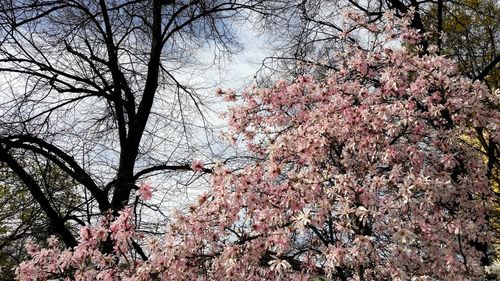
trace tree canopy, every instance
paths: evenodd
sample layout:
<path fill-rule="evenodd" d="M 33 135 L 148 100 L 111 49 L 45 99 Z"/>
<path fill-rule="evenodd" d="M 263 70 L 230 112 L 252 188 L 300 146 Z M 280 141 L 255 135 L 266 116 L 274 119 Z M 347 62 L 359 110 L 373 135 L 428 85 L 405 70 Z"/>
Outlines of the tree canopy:
<path fill-rule="evenodd" d="M 66 278 L 87 280 L 212 279 L 306 279 L 310 278 L 431 280 L 480 278 L 495 258 L 491 237 L 498 224 L 499 167 L 498 120 L 499 5 L 494 0 L 341 0 L 174 0 L 8 0 L 0 2 L 0 199 L 0 268 L 31 256 L 17 270 L 18 279 Z M 219 61 L 241 49 L 237 29 L 250 24 L 273 37 L 274 55 L 264 61 L 253 85 L 245 90 L 224 89 L 198 82 L 215 72 Z M 238 102 L 225 115 L 229 128 L 223 141 L 217 139 L 213 123 L 216 110 L 230 102 Z M 174 215 L 169 206 L 201 188 L 206 191 L 195 204 L 184 206 Z M 31 236 L 25 252 L 19 247 Z M 212 100 L 225 102 L 211 107 Z"/>
<path fill-rule="evenodd" d="M 341 280 L 430 280 L 477 279 L 483 275 L 482 259 L 486 258 L 479 246 L 490 239 L 487 217 L 492 195 L 488 177 L 489 171 L 481 153 L 467 142 L 466 137 L 478 138 L 478 128 L 487 131 L 493 140 L 498 141 L 497 123 L 500 114 L 484 104 L 496 99 L 485 85 L 462 77 L 453 61 L 433 53 L 436 48 L 429 44 L 430 53 L 422 54 L 415 49 L 423 38 L 417 30 L 410 28 L 411 16 L 399 19 L 389 12 L 383 25 L 366 25 L 366 20 L 354 13 L 347 15 L 354 23 L 366 28 L 367 34 L 377 35 L 373 48 L 367 52 L 355 45 L 337 55 L 342 63 L 322 81 L 306 75 L 291 83 L 280 81 L 271 88 L 251 88 L 241 94 L 242 103 L 231 108 L 226 116 L 230 127 L 228 139 L 245 143 L 256 161 L 235 172 L 222 164 L 214 166 L 210 191 L 200 196 L 187 213 L 178 214 L 165 237 L 146 240 L 148 259 L 143 261 L 135 255 L 129 240 L 142 235 L 134 230 L 132 209 L 125 208 L 116 219 L 104 218 L 99 226 L 81 228 L 79 243 L 73 250 L 61 250 L 56 239 L 51 238 L 49 248 L 41 249 L 33 244 L 28 245 L 32 259 L 19 266 L 18 277 L 22 280 L 67 276 L 89 280 L 149 280 L 153 279 L 170 280 L 309 280 L 315 276 Z M 113 253 L 105 253 L 100 248 L 110 235 L 113 242 Z M 228 101 L 237 99 L 233 91 L 218 90 Z M 143 201 L 151 196 L 148 185 L 139 189 Z M 191 168 L 197 172 L 205 169 L 201 162 L 193 162 Z M 395 39 L 405 43 L 407 47 L 388 47 Z"/>

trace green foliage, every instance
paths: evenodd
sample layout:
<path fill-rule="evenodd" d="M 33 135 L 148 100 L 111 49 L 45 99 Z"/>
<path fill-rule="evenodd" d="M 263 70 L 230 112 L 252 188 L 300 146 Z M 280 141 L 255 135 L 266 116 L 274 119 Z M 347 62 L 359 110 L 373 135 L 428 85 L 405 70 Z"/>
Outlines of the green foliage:
<path fill-rule="evenodd" d="M 464 74 L 472 78 L 477 77 L 484 69 L 496 56 L 500 55 L 499 49 L 500 41 L 500 6 L 498 1 L 494 0 L 460 0 L 456 1 L 443 1 L 442 26 L 439 27 L 438 17 L 438 5 L 433 5 L 430 11 L 423 18 L 426 28 L 433 33 L 432 43 L 439 44 L 439 30 L 441 29 L 442 36 L 441 45 L 441 54 L 449 56 L 458 61 L 460 70 Z M 484 81 L 493 89 L 499 88 L 500 84 L 500 70 L 498 67 L 490 72 L 488 77 Z"/>
<path fill-rule="evenodd" d="M 17 177 L 5 167 L 0 165 L 0 269 L 0 280 L 14 280 L 13 270 L 26 254 L 24 250 L 24 243 L 29 239 L 36 241 L 43 244 L 49 236 L 53 234 L 48 220 L 46 216 L 23 183 L 19 181 Z M 77 186 L 65 176 L 63 172 L 54 165 L 49 163 L 39 163 L 33 160 L 29 166 L 33 173 L 39 175 L 37 179 L 42 185 L 53 203 L 57 203 L 59 207 L 59 213 L 63 216 L 69 213 L 76 206 L 82 202 L 80 197 L 76 196 Z"/>

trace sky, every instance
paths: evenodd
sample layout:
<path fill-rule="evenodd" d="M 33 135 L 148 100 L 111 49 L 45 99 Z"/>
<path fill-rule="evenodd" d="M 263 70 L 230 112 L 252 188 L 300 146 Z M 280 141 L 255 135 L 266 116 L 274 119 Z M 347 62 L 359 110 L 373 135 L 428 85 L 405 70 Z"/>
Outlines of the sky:
<path fill-rule="evenodd" d="M 215 88 L 234 89 L 240 93 L 254 82 L 254 77 L 261 66 L 264 59 L 272 53 L 269 42 L 270 38 L 267 34 L 262 34 L 252 28 L 252 24 L 248 22 L 237 26 L 236 32 L 241 48 L 237 53 L 224 59 L 217 64 L 207 69 L 201 69 L 195 72 L 179 76 L 185 83 L 199 85 L 201 94 L 208 97 L 209 107 L 215 111 L 207 113 L 210 122 L 215 126 L 217 131 L 223 131 L 227 122 L 218 115 L 226 110 L 233 104 L 225 102 L 220 98 L 215 97 Z M 209 186 L 205 180 L 201 178 L 189 184 L 189 188 L 185 188 L 181 183 L 192 181 L 197 175 L 188 173 L 172 177 L 166 179 L 152 178 L 148 180 L 156 190 L 152 201 L 162 201 L 161 205 L 168 208 L 187 206 L 188 202 L 193 202 L 200 193 L 207 191 Z M 193 154 L 193 158 L 209 164 L 212 160 L 210 153 L 205 147 L 207 140 L 204 129 L 195 129 L 191 140 L 200 144 L 201 149 Z M 212 139 L 211 149 L 217 154 L 231 154 L 238 153 L 229 144 Z M 209 65 L 213 58 L 213 50 L 208 46 L 198 52 L 200 62 L 200 66 Z M 195 114 L 192 121 L 201 124 Z M 212 137 L 216 138 L 220 135 L 216 132 Z M 236 149 L 243 151 L 243 146 Z"/>
<path fill-rule="evenodd" d="M 232 88 L 237 90 L 241 90 L 253 81 L 254 76 L 261 66 L 264 59 L 272 54 L 269 41 L 271 41 L 270 35 L 258 31 L 254 29 L 250 21 L 246 21 L 233 28 L 241 48 L 235 48 L 236 54 L 223 58 L 220 62 L 209 69 L 200 76 L 200 84 L 219 86 L 222 88 Z M 210 45 L 198 52 L 199 58 L 203 63 L 209 64 L 213 58 L 213 49 L 210 49 Z"/>
<path fill-rule="evenodd" d="M 238 31 L 238 36 L 243 47 L 243 49 L 240 54 L 235 55 L 227 66 L 227 81 L 223 85 L 231 88 L 240 89 L 252 81 L 254 76 L 261 66 L 264 58 L 271 55 L 272 51 L 268 42 L 270 39 L 267 34 L 260 34 L 254 30 L 252 28 L 248 23 L 246 26 L 241 27 Z"/>
<path fill-rule="evenodd" d="M 215 99 L 215 89 L 219 87 L 225 89 L 232 88 L 240 92 L 253 82 L 255 74 L 259 69 L 264 58 L 272 54 L 268 42 L 269 38 L 253 29 L 250 21 L 235 24 L 235 31 L 241 48 L 236 54 L 222 60 L 220 65 L 216 65 L 199 71 L 187 74 L 180 73 L 175 77 L 189 84 L 199 84 L 202 88 L 201 93 L 213 99 L 209 106 L 214 110 L 210 115 L 210 120 L 216 127 L 225 128 L 226 121 L 220 118 L 219 114 L 227 109 L 228 104 L 219 99 Z M 103 175 L 103 181 L 107 180 L 106 176 L 114 175 L 113 170 L 117 162 L 117 151 L 112 151 L 106 147 L 102 148 L 92 145 L 91 149 L 92 163 L 97 163 L 97 168 Z M 177 187 L 175 182 L 171 185 L 158 182 L 154 179 L 149 180 L 156 188 L 165 190 L 164 194 L 156 194 L 161 197 L 166 196 L 165 200 L 171 200 L 173 206 L 183 205 L 186 201 L 182 196 L 176 196 L 180 193 L 188 192 L 181 184 Z M 207 46 L 196 52 L 202 61 L 200 67 L 206 65 L 203 59 L 210 61 L 213 56 L 213 51 Z M 203 151 L 201 147 L 191 157 L 210 162 L 209 151 Z M 155 134 L 162 134 L 168 139 L 170 138 L 169 131 L 164 128 L 157 128 L 153 126 L 151 128 Z M 202 143 L 206 140 L 204 130 L 194 132 L 195 138 Z M 214 141 L 214 150 L 226 151 L 228 145 Z M 61 140 L 61 146 L 72 145 L 73 140 Z M 188 200 L 193 198 L 200 190 L 191 185 L 193 192 Z M 158 152 L 167 154 L 171 151 L 169 146 Z M 202 180 L 199 185 L 202 190 L 206 190 L 207 186 Z M 0 90 L 12 84 L 1 83 Z M 86 107 L 93 111 L 96 105 L 90 104 Z M 193 122 L 200 122 L 195 113 Z M 8 78 L 7 76 L 1 76 L 0 82 Z M 74 138 L 75 134 L 69 134 L 68 138 Z M 158 103 L 156 108 L 162 108 L 162 104 Z M 66 117 L 62 119 L 68 122 L 72 121 Z M 176 141 L 174 134 L 173 139 L 172 144 Z M 77 135 L 84 138 L 85 136 Z"/>

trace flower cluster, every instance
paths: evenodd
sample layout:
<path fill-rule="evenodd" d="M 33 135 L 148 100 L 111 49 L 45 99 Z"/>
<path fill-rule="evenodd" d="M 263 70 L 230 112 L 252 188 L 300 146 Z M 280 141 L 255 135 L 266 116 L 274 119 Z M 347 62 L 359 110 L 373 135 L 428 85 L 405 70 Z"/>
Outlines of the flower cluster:
<path fill-rule="evenodd" d="M 131 208 L 125 208 L 113 221 L 110 215 L 101 220 L 99 226 L 95 227 L 84 226 L 80 230 L 79 245 L 73 249 L 62 249 L 58 239 L 54 237 L 48 238 L 48 247 L 43 249 L 29 241 L 26 247 L 31 259 L 20 264 L 16 272 L 18 279 L 23 281 L 42 280 L 57 278 L 68 280 L 98 280 L 109 281 L 121 279 L 128 279 L 140 264 L 132 254 L 130 244 L 133 238 L 137 238 L 132 223 L 132 212 Z M 119 270 L 124 268 L 128 270 Z"/>
<path fill-rule="evenodd" d="M 346 280 L 427 280 L 474 279 L 484 273 L 479 261 L 483 255 L 475 246 L 490 240 L 486 217 L 491 197 L 486 168 L 478 151 L 466 143 L 463 138 L 477 138 L 478 126 L 488 133 L 491 140 L 499 140 L 497 128 L 499 113 L 482 105 L 489 93 L 481 83 L 473 83 L 459 76 L 452 61 L 432 54 L 421 55 L 404 48 L 387 48 L 387 41 L 380 41 L 369 52 L 354 47 L 339 55 L 343 62 L 325 80 L 317 81 L 311 76 L 299 77 L 293 84 L 281 80 L 272 88 L 254 88 L 242 94 L 243 104 L 230 109 L 228 116 L 230 127 L 228 137 L 232 140 L 243 140 L 260 161 L 234 172 L 220 164 L 213 167 L 211 192 L 201 195 L 188 214 L 178 214 L 167 235 L 148 243 L 149 260 L 142 262 L 135 260 L 128 242 L 134 234 L 128 209 L 106 227 L 82 228 L 79 247 L 61 252 L 55 245 L 43 250 L 35 245 L 28 245 L 32 258 L 18 268 L 18 277 L 22 280 L 41 279 L 70 271 L 76 280 L 148 280 L 155 278 L 166 280 L 309 280 L 314 276 Z M 420 34 L 408 29 L 404 19 L 400 24 L 380 27 L 369 25 L 368 33 L 401 27 L 392 32 L 409 45 L 418 41 Z M 98 247 L 109 236 L 114 249 L 107 254 Z M 203 162 L 194 161 L 191 168 L 195 171 L 203 170 Z M 141 192 L 145 200 L 149 197 L 146 189 Z M 228 100 L 235 100 L 232 91 Z"/>

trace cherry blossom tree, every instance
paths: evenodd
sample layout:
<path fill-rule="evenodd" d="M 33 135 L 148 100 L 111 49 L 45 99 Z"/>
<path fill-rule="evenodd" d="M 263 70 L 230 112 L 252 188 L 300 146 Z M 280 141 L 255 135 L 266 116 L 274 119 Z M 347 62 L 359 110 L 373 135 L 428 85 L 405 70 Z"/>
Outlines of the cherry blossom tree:
<path fill-rule="evenodd" d="M 325 277 L 334 280 L 456 280 L 479 279 L 483 274 L 482 260 L 489 258 L 477 248 L 490 239 L 487 217 L 491 197 L 488 179 L 489 167 L 483 161 L 481 152 L 468 144 L 467 138 L 486 133 L 497 144 L 499 140 L 497 129 L 499 114 L 483 104 L 498 102 L 483 84 L 460 77 L 454 62 L 432 52 L 423 54 L 414 48 L 424 35 L 409 28 L 410 19 L 397 20 L 388 13 L 383 25 L 366 24 L 359 16 L 349 14 L 356 24 L 366 28 L 366 36 L 373 39 L 370 51 L 353 47 L 337 54 L 341 62 L 323 81 L 304 75 L 291 83 L 279 81 L 271 88 L 250 88 L 237 97 L 233 91 L 217 91 L 238 103 L 227 112 L 230 129 L 225 136 L 236 143 L 244 142 L 256 160 L 238 171 L 220 164 L 214 165 L 210 191 L 200 196 L 187 213 L 178 213 L 166 237 L 150 237 L 135 231 L 131 208 L 124 208 L 116 219 L 104 217 L 99 226 L 81 228 L 78 247 L 63 250 L 55 238 L 50 239 L 48 249 L 28 243 L 31 260 L 24 262 L 17 270 L 19 280 L 62 278 L 81 280 L 307 280 L 314 277 Z M 131 238 L 147 246 L 147 260 L 135 257 Z M 151 198 L 149 186 L 139 188 L 142 200 Z M 199 171 L 206 169 L 201 161 L 193 161 L 192 170 Z M 112 240 L 113 251 L 102 251 L 103 245 Z"/>

